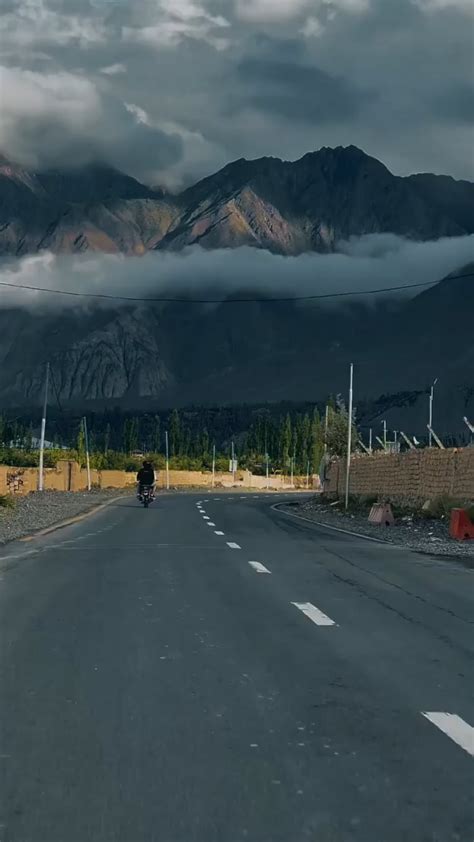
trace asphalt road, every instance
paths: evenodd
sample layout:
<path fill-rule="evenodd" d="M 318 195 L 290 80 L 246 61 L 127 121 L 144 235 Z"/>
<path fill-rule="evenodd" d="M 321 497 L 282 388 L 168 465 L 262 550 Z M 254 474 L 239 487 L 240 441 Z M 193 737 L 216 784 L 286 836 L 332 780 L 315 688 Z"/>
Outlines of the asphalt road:
<path fill-rule="evenodd" d="M 27 544 L 9 545 L 0 561 L 0 842 L 347 842 L 472 842 L 474 837 L 473 796 L 473 572 L 460 565 L 335 532 L 293 519 L 271 507 L 277 498 L 202 493 L 164 496 L 146 512 L 130 497 L 81 522 Z"/>

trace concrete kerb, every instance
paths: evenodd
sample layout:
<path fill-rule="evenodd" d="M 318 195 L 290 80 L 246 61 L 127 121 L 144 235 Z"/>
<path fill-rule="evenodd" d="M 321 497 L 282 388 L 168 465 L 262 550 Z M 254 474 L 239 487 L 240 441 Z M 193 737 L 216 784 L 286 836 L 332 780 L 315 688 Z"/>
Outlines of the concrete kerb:
<path fill-rule="evenodd" d="M 386 546 L 395 547 L 399 549 L 403 549 L 402 545 L 398 545 L 380 538 L 369 536 L 340 527 L 336 527 L 310 518 L 287 511 L 282 508 L 286 503 L 274 503 L 271 508 L 290 517 L 291 517 L 305 521 L 313 525 L 362 539 L 368 541 L 382 544 Z"/>
<path fill-rule="evenodd" d="M 29 542 L 35 539 L 49 534 L 56 531 L 84 520 L 100 511 L 113 503 L 123 499 L 127 496 L 122 494 L 75 516 L 59 522 L 29 535 L 19 538 L 18 541 L 25 542 Z"/>

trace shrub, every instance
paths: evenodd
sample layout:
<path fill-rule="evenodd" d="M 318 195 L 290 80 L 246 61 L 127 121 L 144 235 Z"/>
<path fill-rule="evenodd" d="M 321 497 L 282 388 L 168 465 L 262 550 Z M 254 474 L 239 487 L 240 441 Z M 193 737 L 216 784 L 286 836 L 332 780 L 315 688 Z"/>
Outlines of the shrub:
<path fill-rule="evenodd" d="M 14 498 L 9 495 L 0 495 L 0 508 L 11 509 L 15 508 L 16 504 Z"/>
<path fill-rule="evenodd" d="M 427 519 L 436 519 L 449 518 L 452 508 L 463 508 L 464 506 L 463 502 L 458 499 L 450 497 L 449 495 L 442 495 L 429 501 L 429 506 L 421 510 L 421 516 Z"/>

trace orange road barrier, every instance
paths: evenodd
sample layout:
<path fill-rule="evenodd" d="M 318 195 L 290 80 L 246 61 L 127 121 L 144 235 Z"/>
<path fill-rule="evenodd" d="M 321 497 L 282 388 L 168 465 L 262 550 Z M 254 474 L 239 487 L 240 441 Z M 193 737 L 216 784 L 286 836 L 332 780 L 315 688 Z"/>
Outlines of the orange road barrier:
<path fill-rule="evenodd" d="M 465 510 L 460 508 L 456 508 L 451 510 L 450 531 L 450 536 L 457 540 L 463 540 L 474 539 L 474 524 Z"/>

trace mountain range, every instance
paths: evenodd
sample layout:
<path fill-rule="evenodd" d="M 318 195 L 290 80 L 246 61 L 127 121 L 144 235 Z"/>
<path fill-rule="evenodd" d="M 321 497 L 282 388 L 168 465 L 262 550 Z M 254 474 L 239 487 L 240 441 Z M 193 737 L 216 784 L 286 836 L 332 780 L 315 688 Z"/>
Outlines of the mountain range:
<path fill-rule="evenodd" d="M 31 172 L 0 156 L 0 255 L 20 256 L 46 250 L 64 254 L 97 251 L 138 255 L 153 249 L 179 250 L 194 243 L 209 249 L 247 245 L 286 255 L 296 255 L 307 251 L 332 252 L 339 240 L 370 233 L 389 232 L 421 241 L 474 233 L 474 184 L 444 176 L 425 174 L 403 177 L 393 176 L 382 163 L 352 146 L 320 149 L 292 163 L 276 159 L 238 160 L 176 195 L 140 184 L 133 178 L 104 165 L 59 171 Z"/>
<path fill-rule="evenodd" d="M 461 279 L 447 279 L 412 299 L 372 304 L 350 300 L 338 308 L 257 302 L 210 308 L 178 304 L 89 308 L 85 310 L 41 311 L 36 315 L 17 307 L 0 308 L 0 404 L 4 407 L 36 406 L 41 398 L 45 361 L 51 361 L 55 396 L 64 408 L 98 408 L 115 404 L 137 409 L 198 404 L 292 400 L 324 400 L 328 393 L 346 390 L 348 362 L 355 361 L 358 395 L 375 400 L 383 393 L 394 398 L 382 404 L 389 420 L 422 434 L 425 428 L 425 391 L 432 379 L 439 376 L 439 418 L 445 430 L 462 427 L 462 415 L 474 415 L 474 343 L 472 325 L 474 302 L 474 254 L 472 265 L 459 265 Z M 0 158 L 0 255 L 10 260 L 46 250 L 61 254 L 103 252 L 140 255 L 153 250 L 177 251 L 197 243 L 205 249 L 251 246 L 287 256 L 311 251 L 334 252 L 340 239 L 387 231 L 419 242 L 474 233 L 474 183 L 425 173 L 402 178 L 392 175 L 383 164 L 354 147 L 313 151 L 293 163 L 267 157 L 254 161 L 239 160 L 176 195 L 143 185 L 129 176 L 103 165 L 59 171 L 33 172 Z"/>

